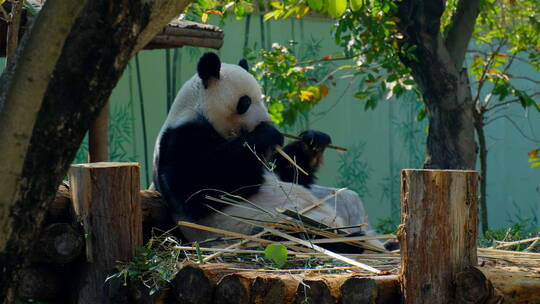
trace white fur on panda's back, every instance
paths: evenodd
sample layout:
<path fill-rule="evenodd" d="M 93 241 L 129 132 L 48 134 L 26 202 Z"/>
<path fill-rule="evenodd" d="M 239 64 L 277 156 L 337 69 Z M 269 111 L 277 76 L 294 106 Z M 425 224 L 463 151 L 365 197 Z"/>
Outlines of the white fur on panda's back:
<path fill-rule="evenodd" d="M 309 191 L 300 185 L 289 183 L 279 181 L 277 177 L 271 173 L 266 173 L 265 180 L 258 193 L 248 198 L 250 202 L 264 209 L 273 214 L 277 214 L 276 209 L 290 209 L 295 211 L 299 211 L 309 206 L 318 201 Z M 199 224 L 245 234 L 252 234 L 260 228 L 219 213 L 215 213 L 199 222 Z M 320 221 L 329 226 L 338 227 L 346 226 L 341 217 L 337 217 L 335 206 L 328 204 L 324 204 L 304 214 L 306 216 Z M 236 215 L 246 218 L 257 220 L 276 222 L 276 218 L 263 211 L 255 210 L 253 206 L 246 204 L 245 206 L 252 209 L 233 206 L 227 207 L 222 210 L 223 214 Z M 182 233 L 191 241 L 197 240 L 199 241 L 216 237 L 220 235 L 209 232 L 182 227 Z M 258 223 L 262 225 L 265 223 Z"/>

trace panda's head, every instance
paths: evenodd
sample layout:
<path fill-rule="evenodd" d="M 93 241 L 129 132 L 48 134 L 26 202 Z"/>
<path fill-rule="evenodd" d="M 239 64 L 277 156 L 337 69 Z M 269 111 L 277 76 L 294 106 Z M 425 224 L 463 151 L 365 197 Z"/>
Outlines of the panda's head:
<path fill-rule="evenodd" d="M 247 61 L 243 60 L 237 65 L 221 63 L 219 57 L 213 53 L 205 53 L 198 62 L 197 71 L 202 85 L 199 88 L 201 94 L 199 97 L 198 110 L 203 116 L 207 118 L 217 132 L 227 140 L 231 140 L 237 137 L 244 132 L 251 132 L 259 123 L 270 120 L 267 110 L 263 102 L 261 88 L 256 80 L 248 71 Z"/>

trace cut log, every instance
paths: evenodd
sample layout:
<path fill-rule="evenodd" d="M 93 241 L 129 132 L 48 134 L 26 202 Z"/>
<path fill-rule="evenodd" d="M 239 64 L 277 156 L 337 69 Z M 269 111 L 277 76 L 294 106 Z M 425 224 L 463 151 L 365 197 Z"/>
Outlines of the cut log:
<path fill-rule="evenodd" d="M 300 283 L 289 276 L 257 276 L 252 285 L 251 294 L 251 299 L 250 303 L 261 304 L 284 304 L 291 303 L 295 297 L 297 288 Z"/>
<path fill-rule="evenodd" d="M 401 176 L 402 193 L 401 198 L 401 224 L 398 230 L 398 237 L 400 242 L 402 263 L 401 270 L 401 278 L 404 300 L 408 304 L 424 303 L 437 304 L 455 303 L 454 295 L 460 293 L 454 289 L 454 282 L 456 275 L 477 264 L 477 252 L 476 248 L 477 230 L 477 187 L 478 173 L 474 171 L 440 170 L 403 170 Z"/>
<path fill-rule="evenodd" d="M 333 304 L 338 303 L 336 299 L 333 295 L 325 281 L 320 279 L 305 279 L 302 283 L 298 285 L 296 293 L 296 297 L 294 303 L 299 304 Z"/>
<path fill-rule="evenodd" d="M 81 253 L 83 246 L 83 238 L 80 232 L 73 228 L 70 224 L 64 223 L 58 223 L 50 225 L 44 229 L 38 241 L 35 246 L 32 259 L 33 261 L 43 263 L 66 264 L 76 259 Z"/>
<path fill-rule="evenodd" d="M 173 296 L 179 303 L 194 304 L 209 304 L 211 303 L 215 282 L 212 282 L 208 276 L 196 264 L 188 264 L 181 269 L 171 283 Z"/>
<path fill-rule="evenodd" d="M 248 304 L 250 299 L 251 281 L 247 278 L 238 274 L 233 274 L 225 276 L 221 279 L 216 288 L 213 303 L 216 304 Z"/>
<path fill-rule="evenodd" d="M 346 304 L 374 304 L 401 303 L 401 297 L 399 281 L 399 277 L 396 275 L 389 275 L 387 276 L 363 277 L 356 276 L 347 279 L 341 287 L 341 294 L 342 298 L 341 303 Z"/>
<path fill-rule="evenodd" d="M 455 297 L 458 303 L 483 304 L 490 298 L 492 298 L 494 291 L 493 287 L 490 281 L 486 279 L 485 275 L 475 267 L 469 267 L 468 269 L 456 274 L 455 281 L 454 279 L 456 292 Z"/>
<path fill-rule="evenodd" d="M 18 297 L 22 300 L 31 302 L 38 301 L 48 301 L 57 300 L 61 293 L 62 289 L 62 281 L 59 273 L 51 269 L 44 267 L 36 267 L 34 268 L 26 268 L 21 271 L 19 284 L 17 290 Z"/>
<path fill-rule="evenodd" d="M 143 238 L 145 242 L 152 236 L 152 229 L 156 228 L 162 231 L 169 231 L 176 226 L 169 212 L 167 207 L 163 201 L 160 193 L 152 190 L 141 190 L 140 193 L 143 218 Z M 170 232 L 174 235 L 179 234 L 179 230 Z"/>
<path fill-rule="evenodd" d="M 122 277 L 115 277 L 108 280 L 105 284 L 105 292 L 112 303 L 117 304 L 158 304 L 164 292 L 161 290 L 151 295 L 150 294 L 150 289 L 147 287 L 139 280 L 134 281 L 129 278 L 126 279 Z M 172 302 L 164 302 L 168 304 Z"/>
<path fill-rule="evenodd" d="M 495 292 L 488 303 L 497 303 L 496 300 L 504 297 L 504 301 L 498 303 L 513 304 L 540 304 L 540 275 L 536 272 L 524 272 L 523 270 L 504 268 L 506 269 L 501 269 L 489 267 L 479 267 L 479 269 L 493 285 L 495 289 Z"/>
<path fill-rule="evenodd" d="M 150 237 L 152 228 L 157 228 L 164 231 L 170 230 L 176 226 L 171 217 L 165 204 L 162 200 L 161 194 L 159 192 L 151 190 L 140 190 L 140 197 L 143 220 L 143 232 L 146 240 Z M 56 222 L 71 222 L 70 216 L 72 212 L 71 210 L 71 193 L 67 186 L 61 185 L 58 189 L 55 201 L 53 203 L 48 212 L 47 222 L 51 223 Z"/>
<path fill-rule="evenodd" d="M 88 262 L 86 269 L 82 275 L 82 284 L 78 296 L 78 303 L 111 303 L 103 288 L 106 277 L 111 272 L 118 261 L 130 261 L 135 253 L 135 248 L 142 246 L 142 215 L 140 203 L 139 184 L 139 165 L 135 163 L 93 163 L 89 164 L 72 165 L 70 172 L 72 190 L 73 208 L 86 233 L 86 257 Z"/>

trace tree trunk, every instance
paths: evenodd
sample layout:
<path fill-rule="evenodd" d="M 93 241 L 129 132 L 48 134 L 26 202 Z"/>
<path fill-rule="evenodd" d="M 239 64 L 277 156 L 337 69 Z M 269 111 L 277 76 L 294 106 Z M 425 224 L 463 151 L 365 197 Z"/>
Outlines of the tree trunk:
<path fill-rule="evenodd" d="M 437 304 L 445 304 L 454 303 L 456 291 L 453 284 L 457 274 L 465 271 L 477 264 L 476 238 L 477 234 L 477 172 L 473 171 L 437 170 L 402 170 L 402 189 L 401 206 L 402 212 L 401 223 L 398 233 L 401 249 L 401 277 L 404 302 L 408 304 L 424 303 Z"/>
<path fill-rule="evenodd" d="M 488 217 L 487 202 L 487 159 L 488 153 L 485 134 L 484 131 L 484 114 L 477 109 L 474 116 L 476 133 L 478 137 L 479 145 L 480 173 L 480 189 L 479 202 L 480 220 L 482 233 L 485 234 L 489 229 Z"/>
<path fill-rule="evenodd" d="M 424 168 L 429 169 L 474 169 L 476 160 L 476 146 L 474 138 L 473 111 L 473 104 L 466 70 L 461 68 L 463 55 L 466 49 L 463 45 L 467 45 L 475 24 L 470 19 L 475 20 L 479 10 L 479 0 L 460 1 L 459 12 L 452 21 L 451 32 L 446 42 L 440 31 L 440 19 L 445 8 L 445 1 L 439 0 L 428 1 L 414 0 L 405 0 L 398 3 L 399 27 L 405 38 L 400 42 L 417 48 L 414 52 L 416 59 L 406 55 L 401 55 L 401 61 L 412 70 L 412 75 L 416 81 L 421 92 L 428 112 L 429 126 L 427 142 L 426 157 Z M 459 31 L 459 35 L 454 35 L 455 31 Z"/>
<path fill-rule="evenodd" d="M 88 5 L 83 1 L 47 1 L 27 39 L 27 43 L 20 45 L 16 64 L 7 69 L 0 80 L 0 183 L 0 264 L 5 265 L 0 276 L 0 301 L 12 304 L 17 271 L 25 262 L 25 258 L 39 232 L 47 207 L 53 200 L 58 186 L 65 175 L 85 134 L 105 103 L 131 57 L 151 40 L 153 36 L 187 5 L 188 1 L 160 0 L 140 0 L 122 1 L 88 0 Z M 75 25 L 69 22 L 61 23 L 67 18 L 76 19 Z M 49 27 L 45 21 L 52 22 Z"/>
<path fill-rule="evenodd" d="M 140 206 L 139 183 L 139 167 L 137 163 L 91 163 L 72 166 L 70 174 L 74 210 L 79 223 L 82 222 L 86 237 L 86 257 L 87 263 L 82 279 L 83 284 L 79 290 L 78 303 L 110 303 L 109 299 L 103 292 L 103 286 L 106 278 L 115 268 L 118 261 L 129 261 L 133 258 L 136 248 L 142 247 L 142 211 Z"/>

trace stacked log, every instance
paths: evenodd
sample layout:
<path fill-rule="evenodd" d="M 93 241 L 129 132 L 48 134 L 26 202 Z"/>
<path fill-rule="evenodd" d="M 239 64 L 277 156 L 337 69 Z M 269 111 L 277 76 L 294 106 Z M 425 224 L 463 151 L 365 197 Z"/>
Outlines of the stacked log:
<path fill-rule="evenodd" d="M 399 275 L 389 275 L 369 276 L 354 274 L 322 274 L 314 275 L 307 270 L 301 274 L 292 274 L 281 272 L 263 272 L 253 269 L 237 270 L 239 266 L 231 264 L 198 264 L 188 263 L 182 267 L 172 283 L 169 298 L 171 303 L 200 303 L 204 304 L 243 303 L 265 304 L 306 303 L 381 304 L 403 303 Z M 493 267 L 476 267 L 459 275 L 456 281 L 458 285 L 457 303 L 475 303 L 492 304 L 496 303 L 525 304 L 540 303 L 540 278 L 521 271 L 509 272 Z"/>
<path fill-rule="evenodd" d="M 100 303 L 232 303 L 365 303 L 369 304 L 402 303 L 401 276 L 391 274 L 372 276 L 353 274 L 314 274 L 307 268 L 305 273 L 293 274 L 281 271 L 274 272 L 245 269 L 247 265 L 215 264 L 196 264 L 190 263 L 182 266 L 170 286 L 160 293 L 150 296 L 148 288 L 139 281 L 108 280 L 104 294 L 108 298 Z M 422 232 L 421 226 L 417 231 L 411 220 L 416 220 L 427 209 L 437 206 L 436 211 L 449 213 L 451 218 L 460 220 L 453 224 L 447 223 L 444 228 L 456 235 L 469 235 L 469 239 L 455 238 L 461 245 L 459 252 L 467 252 L 460 257 L 454 251 L 457 247 L 432 249 L 417 256 L 425 256 L 441 250 L 451 250 L 438 255 L 451 256 L 454 260 L 453 265 L 462 265 L 455 268 L 451 283 L 455 292 L 451 295 L 458 303 L 540 303 L 540 276 L 517 270 L 513 272 L 492 267 L 477 267 L 474 243 L 470 240 L 475 236 L 474 217 L 469 212 L 474 209 L 474 176 L 452 179 L 428 172 L 419 172 L 420 179 L 426 186 L 414 190 L 410 184 L 418 184 L 411 175 L 405 177 L 404 191 L 406 227 L 402 227 L 402 240 Z M 26 301 L 48 301 L 54 303 L 74 303 L 73 299 L 66 299 L 66 289 L 76 289 L 75 283 L 82 278 L 80 271 L 88 267 L 84 253 L 84 243 L 92 233 L 83 231 L 73 216 L 88 214 L 88 209 L 73 210 L 69 185 L 62 185 L 58 191 L 57 196 L 48 213 L 43 233 L 37 241 L 31 257 L 32 264 L 22 272 L 22 279 L 17 291 L 19 298 Z M 151 227 L 157 227 L 166 230 L 174 226 L 158 192 L 147 190 L 139 191 L 129 187 L 121 187 L 128 190 L 131 197 L 137 196 L 141 203 L 136 209 L 142 213 L 142 225 L 145 237 L 149 237 Z M 410 204 L 420 191 L 430 188 L 430 183 L 452 189 L 466 189 L 461 193 L 448 194 L 450 200 L 464 197 L 463 204 L 453 208 L 444 204 L 421 206 Z M 439 275 L 432 262 L 429 270 L 408 254 L 406 269 L 427 269 L 424 274 L 418 271 L 412 275 Z M 416 246 L 422 246 L 418 238 L 411 238 L 405 246 L 404 252 L 414 253 Z M 422 196 L 434 201 L 444 196 L 430 194 Z M 96 258 L 96 250 L 87 247 L 87 252 Z M 77 205 L 90 207 L 89 200 Z M 469 265 L 458 264 L 462 257 Z M 100 247 L 112 245 L 111 241 L 106 241 Z M 454 183 L 462 183 L 466 187 L 457 187 Z M 414 282 L 414 277 L 408 276 L 407 281 Z M 420 199 L 420 203 L 430 203 L 425 199 Z M 133 177 L 131 185 L 138 184 Z M 424 213 L 428 220 L 435 220 Z M 89 178 L 95 182 L 99 177 Z M 102 276 L 96 284 L 104 281 Z M 106 184 L 102 189 L 111 189 Z M 103 195 L 100 189 L 96 194 Z M 424 262 L 430 263 L 432 257 Z M 116 228 L 111 234 L 117 234 Z M 141 228 L 133 227 L 134 231 Z"/>

